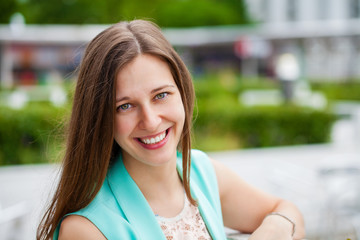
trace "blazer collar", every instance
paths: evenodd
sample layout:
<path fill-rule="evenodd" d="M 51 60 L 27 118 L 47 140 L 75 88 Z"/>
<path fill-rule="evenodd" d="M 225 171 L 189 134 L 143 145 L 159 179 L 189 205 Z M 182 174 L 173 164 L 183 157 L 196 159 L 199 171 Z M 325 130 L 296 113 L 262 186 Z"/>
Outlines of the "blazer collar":
<path fill-rule="evenodd" d="M 124 166 L 121 155 L 109 170 L 107 178 L 108 178 L 109 185 L 116 199 L 126 218 L 134 230 L 141 240 L 147 240 L 154 239 L 165 240 L 165 237 L 158 223 L 152 210 L 144 196 Z M 213 239 L 223 239 L 223 235 L 221 229 L 223 228 L 222 224 L 218 219 L 219 217 L 199 187 L 193 180 L 190 186 L 192 195 L 198 202 L 199 210 L 210 234 Z M 177 154 L 177 169 L 182 179 L 182 157 L 180 153 Z"/>
<path fill-rule="evenodd" d="M 159 225 L 151 208 L 146 200 L 144 196 L 136 184 L 129 174 L 124 165 L 121 156 L 120 156 L 118 160 L 114 162 L 114 165 L 110 169 L 108 175 L 108 179 L 109 185 L 120 207 L 128 221 L 137 235 L 139 239 L 144 240 L 149 240 L 154 239 L 165 240 L 165 237 Z"/>

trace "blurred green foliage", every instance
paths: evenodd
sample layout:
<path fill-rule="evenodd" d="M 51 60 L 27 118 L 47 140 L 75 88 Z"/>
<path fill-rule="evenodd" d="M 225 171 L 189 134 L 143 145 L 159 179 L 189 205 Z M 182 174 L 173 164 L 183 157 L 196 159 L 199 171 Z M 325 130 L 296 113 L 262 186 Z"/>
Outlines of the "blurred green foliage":
<path fill-rule="evenodd" d="M 294 145 L 320 143 L 324 143 L 330 141 L 331 128 L 333 123 L 336 119 L 335 115 L 325 112 L 319 111 L 293 106 L 285 106 L 281 107 L 263 107 L 243 108 L 239 107 L 230 110 L 220 109 L 205 110 L 199 106 L 199 112 L 203 112 L 198 117 L 194 126 L 195 147 L 207 151 L 214 151 L 234 149 Z"/>
<path fill-rule="evenodd" d="M 63 145 L 63 125 L 62 120 L 67 110 L 64 108 L 57 108 L 45 103 L 37 104 L 32 103 L 20 110 L 16 110 L 5 107 L 0 107 L 0 165 L 37 163 L 48 163 L 51 159 L 55 159 L 57 154 L 59 154 Z"/>
<path fill-rule="evenodd" d="M 0 15 L 0 23 L 8 23 L 12 14 L 14 14 L 18 9 L 18 5 L 16 1 L 12 0 L 3 0 L 1 1 L 0 2 L 0 8 L 2 13 Z"/>
<path fill-rule="evenodd" d="M 246 7 L 243 1 L 235 0 L 220 1 L 216 0 L 208 1 L 210 0 L 192 0 L 194 1 L 186 0 L 170 0 L 162 2 L 159 6 L 156 16 L 154 16 L 155 21 L 161 26 L 172 27 L 180 27 L 203 26 L 241 24 L 246 24 L 250 22 L 250 20 L 247 14 Z"/>
<path fill-rule="evenodd" d="M 320 143 L 324 143 L 330 140 L 331 129 L 333 124 L 337 117 L 326 110 L 320 111 L 308 108 L 292 105 L 248 107 L 242 106 L 238 101 L 238 94 L 252 86 L 255 89 L 263 88 L 267 89 L 271 89 L 276 86 L 276 82 L 265 82 L 261 84 L 257 81 L 235 81 L 231 84 L 227 81 L 223 82 L 215 80 L 208 80 L 195 81 L 197 97 L 197 114 L 194 126 L 194 146 L 205 151 L 215 151 L 242 148 L 264 147 L 305 144 Z"/>
<path fill-rule="evenodd" d="M 243 0 L 229 0 L 225 1 L 217 0 L 154 0 L 150 1 L 144 0 L 133 0 L 129 1 L 121 0 L 106 0 L 102 1 L 82 0 L 54 0 L 50 1 L 46 0 L 1 0 L 0 7 L 2 10 L 2 14 L 0 18 L 0 23 L 8 23 L 10 16 L 16 12 L 19 12 L 26 18 L 26 23 L 35 24 L 106 24 L 118 22 L 119 20 L 148 19 L 154 21 L 162 27 L 179 27 L 202 26 L 237 24 L 246 24 L 250 23 L 250 19 L 247 13 L 246 5 Z"/>
<path fill-rule="evenodd" d="M 240 79 L 216 75 L 194 80 L 197 98 L 194 116 L 193 147 L 208 151 L 214 151 L 245 148 L 277 146 L 301 144 L 322 143 L 329 141 L 332 125 L 337 118 L 326 110 L 321 111 L 290 105 L 267 107 L 246 107 L 241 105 L 238 100 L 238 94 L 247 89 L 272 89 L 278 87 L 276 82 L 262 79 L 261 81 Z M 16 110 L 5 107 L 0 107 L 0 165 L 36 163 L 45 163 L 57 161 L 61 156 L 64 144 L 64 122 L 67 118 L 70 110 L 70 105 L 60 108 L 55 107 L 48 103 L 29 103 L 26 107 L 20 110 Z M 68 92 L 72 94 L 72 88 L 68 87 Z"/>
<path fill-rule="evenodd" d="M 338 83 L 326 82 L 322 81 L 324 82 L 318 83 L 320 82 L 314 83 L 312 85 L 312 89 L 315 90 L 320 91 L 325 94 L 325 95 L 330 101 L 341 100 L 360 101 L 360 81 L 350 81 Z"/>

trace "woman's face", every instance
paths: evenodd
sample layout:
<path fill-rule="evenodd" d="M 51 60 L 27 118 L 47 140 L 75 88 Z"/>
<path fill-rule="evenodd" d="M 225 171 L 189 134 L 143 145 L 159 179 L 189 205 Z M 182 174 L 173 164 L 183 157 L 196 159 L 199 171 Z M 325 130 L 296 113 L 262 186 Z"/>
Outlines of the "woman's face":
<path fill-rule="evenodd" d="M 173 159 L 176 159 L 176 151 L 184 125 L 185 115 L 184 108 L 179 90 L 176 85 L 170 70 L 167 64 L 159 58 L 151 55 L 146 54 L 137 56 L 135 59 L 123 67 L 116 77 L 116 96 L 115 133 L 115 139 L 122 149 L 123 157 L 124 162 L 129 162 L 154 166 L 158 166 L 168 162 Z"/>

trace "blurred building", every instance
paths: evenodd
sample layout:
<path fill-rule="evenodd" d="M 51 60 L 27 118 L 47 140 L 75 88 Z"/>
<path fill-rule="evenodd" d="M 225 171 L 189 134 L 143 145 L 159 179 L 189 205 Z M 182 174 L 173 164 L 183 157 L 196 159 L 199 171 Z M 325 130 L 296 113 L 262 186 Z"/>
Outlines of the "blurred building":
<path fill-rule="evenodd" d="M 360 79 L 360 12 L 360 0 L 248 0 L 249 12 L 258 23 L 251 26 L 198 27 L 187 29 L 164 29 L 165 35 L 175 47 L 191 70 L 194 75 L 228 70 L 247 76 L 262 76 L 275 77 L 274 64 L 278 56 L 284 53 L 294 54 L 300 64 L 300 74 L 302 78 L 314 80 L 339 81 L 346 81 L 350 79 Z M 20 21 L 7 25 L 0 25 L 0 86 L 9 87 L 29 85 L 44 85 L 73 79 L 75 70 L 79 63 L 86 43 L 107 26 L 103 25 L 74 26 L 66 25 L 26 25 Z"/>
<path fill-rule="evenodd" d="M 246 0 L 252 17 L 262 22 L 267 23 L 301 22 L 307 21 L 311 21 L 315 22 L 320 21 L 324 21 L 358 19 L 360 16 L 360 0 Z"/>
<path fill-rule="evenodd" d="M 295 53 L 301 63 L 303 76 L 307 78 L 319 80 L 330 80 L 345 81 L 351 79 L 359 79 L 360 75 L 360 0 L 246 0 L 251 14 L 261 24 L 257 31 L 261 36 L 270 41 L 275 55 L 277 55 L 281 52 L 290 52 Z"/>
<path fill-rule="evenodd" d="M 72 80 L 74 76 L 73 74 L 79 63 L 84 49 L 84 44 L 99 31 L 95 26 L 90 27 L 81 27 L 80 32 L 77 26 L 51 26 L 11 24 L 0 26 L 0 81 L 2 87 L 9 88 L 16 86 L 55 85 L 67 80 Z"/>

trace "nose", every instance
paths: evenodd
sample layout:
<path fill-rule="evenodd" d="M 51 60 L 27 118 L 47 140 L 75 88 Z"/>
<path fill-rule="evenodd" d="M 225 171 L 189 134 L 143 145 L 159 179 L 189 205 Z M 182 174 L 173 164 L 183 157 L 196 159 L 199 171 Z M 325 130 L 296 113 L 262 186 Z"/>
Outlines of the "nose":
<path fill-rule="evenodd" d="M 160 126 L 161 120 L 160 113 L 158 112 L 154 106 L 143 106 L 141 109 L 140 119 L 139 124 L 140 129 L 146 130 L 149 131 L 154 131 L 158 130 L 159 124 Z"/>

